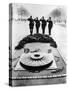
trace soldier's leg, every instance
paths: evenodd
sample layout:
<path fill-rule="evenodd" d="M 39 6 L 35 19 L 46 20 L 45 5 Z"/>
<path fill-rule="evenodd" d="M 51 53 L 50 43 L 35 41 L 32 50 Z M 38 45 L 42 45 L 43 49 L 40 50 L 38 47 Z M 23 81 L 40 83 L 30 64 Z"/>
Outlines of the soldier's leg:
<path fill-rule="evenodd" d="M 42 33 L 45 34 L 45 27 L 46 26 L 42 25 Z"/>
<path fill-rule="evenodd" d="M 34 34 L 33 33 L 33 29 L 30 29 L 30 35 Z"/>
<path fill-rule="evenodd" d="M 49 23 L 48 27 L 49 35 L 51 35 L 51 27 Z"/>
<path fill-rule="evenodd" d="M 36 32 L 38 35 L 39 31 L 39 28 L 37 26 L 36 28 Z"/>
<path fill-rule="evenodd" d="M 42 28 L 43 34 L 45 34 L 45 27 Z"/>
<path fill-rule="evenodd" d="M 44 29 L 42 27 L 42 34 L 44 34 Z"/>
<path fill-rule="evenodd" d="M 45 27 L 43 30 L 43 34 L 45 34 Z"/>
<path fill-rule="evenodd" d="M 37 35 L 38 33 L 38 27 L 37 29 Z"/>
<path fill-rule="evenodd" d="M 39 32 L 39 26 L 38 28 L 38 34 Z"/>
<path fill-rule="evenodd" d="M 49 35 L 51 35 L 51 28 L 49 28 Z"/>
<path fill-rule="evenodd" d="M 34 26 L 30 24 L 30 33 L 32 36 L 33 32 L 33 28 Z"/>

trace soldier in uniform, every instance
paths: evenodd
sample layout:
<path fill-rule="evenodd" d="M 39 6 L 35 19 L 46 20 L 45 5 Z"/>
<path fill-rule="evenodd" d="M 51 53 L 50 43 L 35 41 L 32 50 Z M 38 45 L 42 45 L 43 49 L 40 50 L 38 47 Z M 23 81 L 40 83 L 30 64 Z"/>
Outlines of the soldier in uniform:
<path fill-rule="evenodd" d="M 51 17 L 49 17 L 48 21 L 47 19 L 48 25 L 49 35 L 51 35 L 51 30 L 53 26 L 53 20 L 52 22 Z"/>
<path fill-rule="evenodd" d="M 36 33 L 38 34 L 39 33 L 40 21 L 40 19 L 39 21 L 37 16 L 34 20 L 36 24 L 35 27 L 36 25 Z"/>
<path fill-rule="evenodd" d="M 29 23 L 30 35 L 34 34 L 33 33 L 34 23 L 34 21 L 31 15 L 27 20 L 29 21 Z"/>
<path fill-rule="evenodd" d="M 45 28 L 47 23 L 45 19 L 44 20 L 44 16 L 41 16 L 43 17 L 39 20 L 43 23 L 41 25 L 42 29 L 42 33 L 45 34 Z"/>

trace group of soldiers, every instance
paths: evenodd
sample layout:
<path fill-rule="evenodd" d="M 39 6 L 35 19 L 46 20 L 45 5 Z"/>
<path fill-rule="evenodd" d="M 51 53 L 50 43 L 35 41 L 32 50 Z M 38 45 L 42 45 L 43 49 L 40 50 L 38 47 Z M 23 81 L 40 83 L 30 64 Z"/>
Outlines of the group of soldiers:
<path fill-rule="evenodd" d="M 39 33 L 40 23 L 41 21 L 42 34 L 45 34 L 45 29 L 48 21 L 48 27 L 49 35 L 51 35 L 51 30 L 53 26 L 53 21 L 52 21 L 50 16 L 48 19 L 49 20 L 45 20 L 44 16 L 41 16 L 43 17 L 39 20 L 37 16 L 34 20 L 32 16 L 31 16 L 27 19 L 29 22 L 30 35 L 34 34 L 33 33 L 34 25 L 35 22 L 36 31 L 37 35 Z"/>

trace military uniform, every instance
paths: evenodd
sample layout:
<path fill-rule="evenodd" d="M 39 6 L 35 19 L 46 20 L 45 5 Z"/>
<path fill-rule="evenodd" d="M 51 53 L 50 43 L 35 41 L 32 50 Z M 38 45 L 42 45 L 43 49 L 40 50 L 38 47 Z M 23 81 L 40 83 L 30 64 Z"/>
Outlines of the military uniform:
<path fill-rule="evenodd" d="M 47 23 L 45 19 L 40 19 L 40 20 L 42 23 L 41 28 L 42 26 L 42 33 L 45 34 L 45 28 Z"/>
<path fill-rule="evenodd" d="M 51 35 L 51 30 L 53 26 L 53 24 L 52 20 L 48 19 L 47 22 L 49 23 L 48 26 L 49 31 L 49 35 Z"/>
<path fill-rule="evenodd" d="M 32 35 L 34 26 L 34 20 L 31 18 L 26 19 L 30 22 L 29 25 L 30 31 L 31 36 Z"/>
<path fill-rule="evenodd" d="M 41 20 L 37 20 L 35 18 L 34 20 L 36 24 L 36 33 L 38 34 L 39 33 L 40 21 Z"/>

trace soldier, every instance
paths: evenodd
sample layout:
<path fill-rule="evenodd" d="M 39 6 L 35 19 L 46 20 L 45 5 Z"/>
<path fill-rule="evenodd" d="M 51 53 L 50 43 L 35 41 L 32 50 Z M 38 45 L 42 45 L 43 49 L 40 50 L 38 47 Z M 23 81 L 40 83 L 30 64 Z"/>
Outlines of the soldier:
<path fill-rule="evenodd" d="M 29 21 L 29 25 L 30 31 L 30 35 L 32 35 L 34 26 L 34 21 L 31 15 L 27 20 Z"/>
<path fill-rule="evenodd" d="M 49 17 L 49 19 L 47 21 L 48 23 L 49 35 L 51 35 L 51 30 L 53 26 L 53 20 L 52 22 L 51 17 Z"/>
<path fill-rule="evenodd" d="M 44 20 L 44 16 L 41 16 L 43 17 L 39 20 L 42 22 L 41 28 L 42 26 L 42 33 L 45 34 L 45 28 L 47 23 L 45 19 Z"/>
<path fill-rule="evenodd" d="M 39 21 L 37 16 L 34 20 L 36 24 L 36 33 L 38 34 L 39 33 L 40 21 L 40 19 Z"/>

